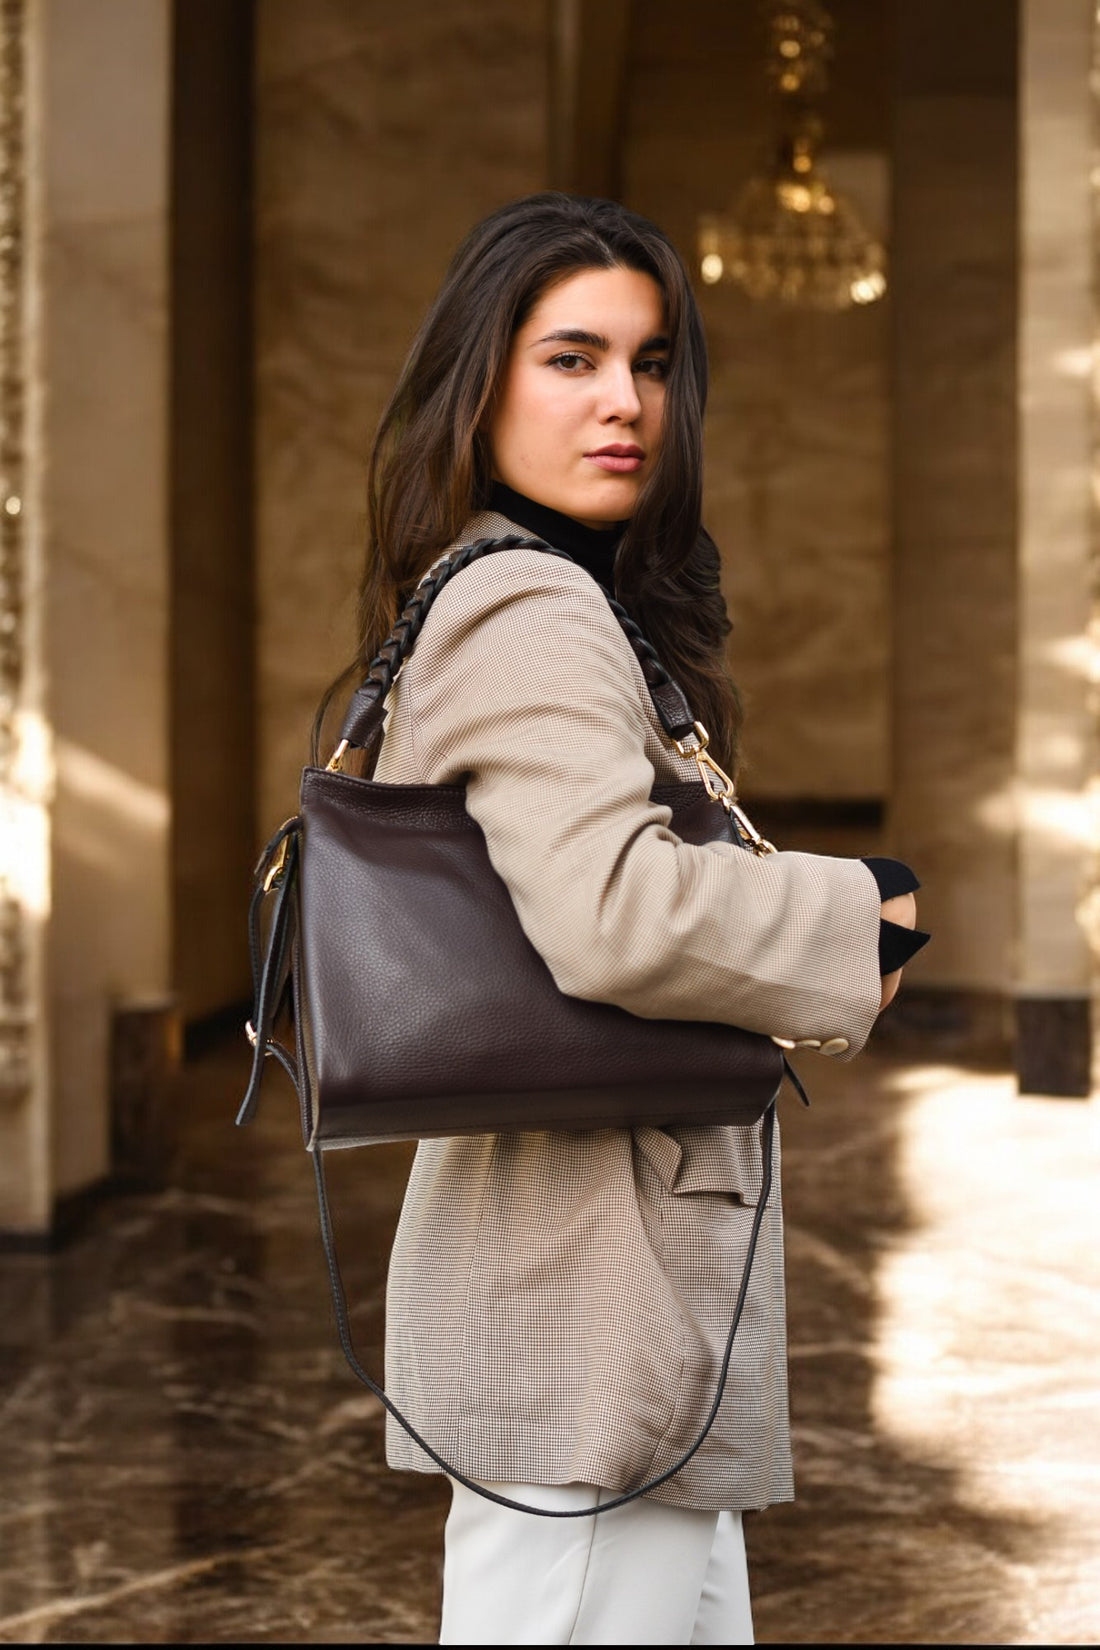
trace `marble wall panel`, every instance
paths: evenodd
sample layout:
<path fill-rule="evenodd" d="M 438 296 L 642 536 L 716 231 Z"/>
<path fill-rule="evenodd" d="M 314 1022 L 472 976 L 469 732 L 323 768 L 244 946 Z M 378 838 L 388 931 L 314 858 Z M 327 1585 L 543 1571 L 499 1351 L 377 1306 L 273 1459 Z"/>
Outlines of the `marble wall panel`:
<path fill-rule="evenodd" d="M 725 585 L 735 625 L 730 658 L 747 703 L 745 796 L 861 798 L 882 796 L 887 780 L 888 641 L 887 576 L 889 402 L 886 391 L 886 308 L 844 316 L 793 315 L 771 324 L 751 302 L 726 291 L 704 293 L 704 310 L 717 370 L 708 427 L 707 520 L 724 551 Z"/>
<path fill-rule="evenodd" d="M 256 226 L 257 474 L 259 809 L 261 829 L 292 811 L 312 713 L 322 689 L 354 651 L 353 605 L 361 558 L 365 464 L 375 424 L 420 319 L 462 234 L 492 207 L 544 185 L 547 117 L 546 13 L 540 0 L 422 0 L 414 7 L 391 0 L 257 0 L 257 189 Z"/>
<path fill-rule="evenodd" d="M 166 424 L 168 5 L 160 0 L 46 0 L 32 10 L 31 177 L 34 203 L 34 511 L 45 583 L 40 593 L 46 713 L 53 732 L 55 763 L 51 904 L 46 957 L 50 1022 L 52 1193 L 58 1196 L 96 1179 L 109 1167 L 108 1032 L 113 1001 L 163 995 L 168 987 L 167 607 Z"/>
<path fill-rule="evenodd" d="M 879 798 L 887 783 L 889 492 L 889 305 L 839 315 L 812 314 L 750 301 L 729 285 L 699 288 L 713 370 L 707 429 L 706 520 L 723 552 L 725 588 L 735 623 L 730 659 L 747 706 L 745 797 Z M 765 75 L 766 35 L 758 8 L 707 3 L 679 9 L 655 0 L 635 0 L 628 78 L 624 173 L 626 201 L 665 227 L 694 271 L 698 214 L 729 208 L 743 182 L 766 161 L 775 118 Z M 867 221 L 883 228 L 889 140 L 888 83 L 882 67 L 886 8 L 837 5 L 836 58 L 823 110 L 839 185 L 849 187 Z"/>

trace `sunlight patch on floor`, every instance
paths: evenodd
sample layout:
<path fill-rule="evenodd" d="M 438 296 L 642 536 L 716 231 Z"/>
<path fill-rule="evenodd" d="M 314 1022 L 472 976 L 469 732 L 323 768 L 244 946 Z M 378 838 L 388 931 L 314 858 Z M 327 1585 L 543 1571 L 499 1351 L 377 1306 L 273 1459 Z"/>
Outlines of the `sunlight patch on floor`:
<path fill-rule="evenodd" d="M 929 1066 L 900 1072 L 888 1079 L 903 1107 L 898 1173 L 913 1224 L 889 1243 L 876 1272 L 880 1309 L 874 1402 L 876 1424 L 906 1447 L 959 1473 L 962 1495 L 979 1510 L 1074 1521 L 1100 1538 L 1100 1359 L 1100 1245 L 1100 1109 L 1098 1103 L 1017 1096 L 1012 1078 Z"/>

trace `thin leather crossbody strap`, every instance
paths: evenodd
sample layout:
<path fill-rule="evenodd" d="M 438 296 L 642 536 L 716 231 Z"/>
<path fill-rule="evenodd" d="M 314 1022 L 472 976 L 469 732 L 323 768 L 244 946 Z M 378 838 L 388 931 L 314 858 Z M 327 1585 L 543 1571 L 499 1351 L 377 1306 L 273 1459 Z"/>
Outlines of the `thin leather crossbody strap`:
<path fill-rule="evenodd" d="M 482 1498 L 516 1511 L 547 1518 L 592 1517 L 612 1511 L 645 1495 L 674 1477 L 698 1452 L 717 1419 L 726 1388 L 736 1335 L 742 1318 L 761 1229 L 768 1208 L 773 1178 L 773 1155 L 776 1103 L 773 1099 L 761 1120 L 761 1183 L 713 1402 L 695 1440 L 669 1468 L 634 1488 L 592 1508 L 564 1510 L 542 1508 L 510 1499 L 474 1481 L 445 1460 L 419 1433 L 383 1389 L 365 1370 L 354 1347 L 328 1201 L 322 1150 L 312 1152 L 316 1180 L 322 1236 L 340 1342 L 347 1361 L 357 1379 L 374 1394 L 407 1434 L 443 1472 Z M 805 1093 L 786 1060 L 785 1069 L 804 1099 Z"/>
<path fill-rule="evenodd" d="M 529 549 L 573 562 L 573 557 L 539 539 L 513 535 L 497 538 L 483 538 L 464 545 L 436 564 L 417 587 L 370 666 L 361 685 L 351 697 L 341 731 L 341 747 L 368 747 L 381 731 L 385 716 L 384 703 L 397 675 L 411 653 L 437 595 L 453 577 L 482 556 L 506 550 Z M 694 718 L 685 696 L 627 612 L 603 586 L 599 586 L 637 657 L 661 725 L 670 738 L 683 740 L 694 730 Z"/>

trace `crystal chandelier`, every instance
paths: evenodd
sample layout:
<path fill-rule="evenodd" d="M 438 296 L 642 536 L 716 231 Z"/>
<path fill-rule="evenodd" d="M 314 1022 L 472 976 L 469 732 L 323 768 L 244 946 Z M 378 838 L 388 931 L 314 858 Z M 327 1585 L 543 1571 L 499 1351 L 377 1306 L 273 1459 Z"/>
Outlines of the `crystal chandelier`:
<path fill-rule="evenodd" d="M 880 299 L 886 290 L 885 250 L 865 229 L 853 204 L 829 184 L 817 162 L 823 127 L 814 103 L 827 84 L 827 65 L 832 54 L 833 20 L 818 0 L 766 0 L 770 40 L 768 71 L 778 101 L 779 117 L 773 162 L 766 173 L 751 178 L 741 191 L 730 216 L 706 215 L 699 220 L 700 275 L 707 285 L 730 280 L 755 299 L 770 299 L 814 309 L 839 310 Z"/>

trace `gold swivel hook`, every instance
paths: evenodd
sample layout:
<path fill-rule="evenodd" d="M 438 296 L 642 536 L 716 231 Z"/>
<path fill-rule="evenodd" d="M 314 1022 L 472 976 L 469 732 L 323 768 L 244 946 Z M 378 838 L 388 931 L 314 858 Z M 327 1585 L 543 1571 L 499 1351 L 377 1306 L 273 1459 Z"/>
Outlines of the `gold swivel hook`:
<path fill-rule="evenodd" d="M 733 780 L 715 761 L 709 754 L 709 734 L 703 725 L 696 720 L 692 733 L 672 742 L 681 756 L 695 761 L 702 782 L 710 798 L 720 803 L 729 815 L 738 834 L 757 856 L 761 856 L 777 852 L 775 847 L 761 835 L 738 804 Z"/>

